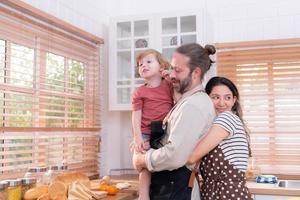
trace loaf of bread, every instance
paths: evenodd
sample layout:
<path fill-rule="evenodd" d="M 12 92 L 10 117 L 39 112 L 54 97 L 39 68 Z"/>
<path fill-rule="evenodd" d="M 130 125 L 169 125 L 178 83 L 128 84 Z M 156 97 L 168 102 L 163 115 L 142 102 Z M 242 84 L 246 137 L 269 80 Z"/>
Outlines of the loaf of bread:
<path fill-rule="evenodd" d="M 81 183 L 85 185 L 86 187 L 90 188 L 90 181 L 88 177 L 82 173 L 78 172 L 68 172 L 70 173 L 65 173 L 56 177 L 53 181 L 58 181 L 63 182 L 66 186 L 66 188 L 70 188 L 69 187 L 72 183 L 76 181 Z"/>
<path fill-rule="evenodd" d="M 65 184 L 63 182 L 59 181 L 53 181 L 49 186 L 48 191 L 51 199 L 53 199 L 53 200 L 67 195 L 67 188 Z"/>
<path fill-rule="evenodd" d="M 53 200 L 68 200 L 67 196 L 65 195 L 58 195 L 58 197 L 57 195 L 55 199 L 50 199 Z"/>
<path fill-rule="evenodd" d="M 38 186 L 30 189 L 25 192 L 24 196 L 24 200 L 28 200 L 37 199 L 43 195 L 48 193 L 48 186 L 42 185 L 43 186 Z"/>
<path fill-rule="evenodd" d="M 39 197 L 37 200 L 52 200 L 48 192 L 47 194 L 45 194 Z"/>

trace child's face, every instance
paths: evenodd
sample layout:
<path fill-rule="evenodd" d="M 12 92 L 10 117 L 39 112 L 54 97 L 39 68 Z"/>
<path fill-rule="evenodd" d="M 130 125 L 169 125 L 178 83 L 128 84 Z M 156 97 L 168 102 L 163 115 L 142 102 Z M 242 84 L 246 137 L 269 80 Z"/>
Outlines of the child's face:
<path fill-rule="evenodd" d="M 153 77 L 161 77 L 161 67 L 154 54 L 149 54 L 141 59 L 138 63 L 138 70 L 141 77 L 145 79 L 149 79 Z"/>

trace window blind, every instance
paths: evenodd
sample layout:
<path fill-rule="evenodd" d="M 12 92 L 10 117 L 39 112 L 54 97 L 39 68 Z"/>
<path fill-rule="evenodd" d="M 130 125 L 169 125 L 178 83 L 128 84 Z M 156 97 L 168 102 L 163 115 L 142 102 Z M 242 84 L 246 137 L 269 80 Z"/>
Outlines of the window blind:
<path fill-rule="evenodd" d="M 98 162 L 99 141 L 98 133 L 91 131 L 79 131 L 75 132 L 65 131 L 38 131 L 36 132 L 28 132 L 24 133 L 14 132 L 8 132 L 0 134 L 1 147 L 0 156 L 3 159 L 0 159 L 1 169 L 0 180 L 12 178 L 22 177 L 29 167 L 38 166 L 48 166 L 67 165 L 69 171 L 79 171 L 84 173 L 89 176 L 92 176 L 98 173 Z"/>
<path fill-rule="evenodd" d="M 0 131 L 0 178 L 14 176 L 24 173 L 28 167 L 39 166 L 46 166 L 64 163 L 69 166 L 69 170 L 83 171 L 91 175 L 98 174 L 98 163 L 99 143 L 100 139 L 99 132 L 101 126 L 100 117 L 100 46 L 103 42 L 101 38 L 92 37 L 88 34 L 45 13 L 36 9 L 21 1 L 8 0 L 0 4 Z"/>
<path fill-rule="evenodd" d="M 231 79 L 237 86 L 239 90 L 244 117 L 247 125 L 250 130 L 251 146 L 255 160 L 255 165 L 259 166 L 262 173 L 266 173 L 294 175 L 300 175 L 300 75 L 300 39 L 287 39 L 285 40 L 279 40 L 217 44 L 218 49 L 217 58 L 217 74 Z"/>

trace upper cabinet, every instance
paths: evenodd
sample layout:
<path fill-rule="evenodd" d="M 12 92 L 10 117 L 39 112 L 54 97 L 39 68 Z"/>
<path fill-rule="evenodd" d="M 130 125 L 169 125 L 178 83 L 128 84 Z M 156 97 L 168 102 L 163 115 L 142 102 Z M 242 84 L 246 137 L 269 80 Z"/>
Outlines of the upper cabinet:
<path fill-rule="evenodd" d="M 203 12 L 186 12 L 188 13 L 165 14 L 146 16 L 135 16 L 121 17 L 112 19 L 110 23 L 109 44 L 109 106 L 110 110 L 131 110 L 131 96 L 133 91 L 144 82 L 138 75 L 136 64 L 136 56 L 142 51 L 148 48 L 152 48 L 162 52 L 165 57 L 170 60 L 172 55 L 176 48 L 182 44 L 197 42 L 202 43 L 205 38 L 205 33 L 199 28 L 204 26 Z"/>

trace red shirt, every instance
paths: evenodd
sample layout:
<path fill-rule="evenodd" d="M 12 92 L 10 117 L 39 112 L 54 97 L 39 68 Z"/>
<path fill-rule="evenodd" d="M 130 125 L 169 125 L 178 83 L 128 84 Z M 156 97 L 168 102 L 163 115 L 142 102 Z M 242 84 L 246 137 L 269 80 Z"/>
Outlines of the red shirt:
<path fill-rule="evenodd" d="M 142 133 L 150 133 L 150 125 L 151 121 L 162 121 L 173 106 L 173 87 L 171 83 L 163 79 L 162 79 L 161 83 L 158 87 L 152 88 L 147 87 L 144 85 L 141 86 L 134 91 L 132 98 L 132 103 L 133 111 L 142 110 L 141 129 Z"/>

